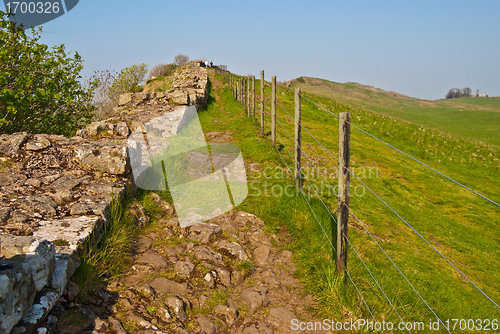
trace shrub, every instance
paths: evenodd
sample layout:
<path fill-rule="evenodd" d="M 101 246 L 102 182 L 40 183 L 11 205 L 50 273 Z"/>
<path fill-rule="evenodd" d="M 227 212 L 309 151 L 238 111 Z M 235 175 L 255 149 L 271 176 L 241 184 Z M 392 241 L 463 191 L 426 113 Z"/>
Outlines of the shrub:
<path fill-rule="evenodd" d="M 179 54 L 174 58 L 174 62 L 177 66 L 181 66 L 186 65 L 189 61 L 189 56 L 181 54 Z"/>
<path fill-rule="evenodd" d="M 138 86 L 143 82 L 147 73 L 147 65 L 143 63 L 139 65 L 135 64 L 129 67 L 122 69 L 114 80 L 112 84 L 109 89 L 109 96 L 111 100 L 118 100 L 119 95 L 130 92 L 135 92 L 138 90 Z"/>
<path fill-rule="evenodd" d="M 141 64 L 139 65 L 135 64 L 131 66 L 123 69 L 119 73 L 107 71 L 96 71 L 92 77 L 86 81 L 86 87 L 93 85 L 95 86 L 92 92 L 92 105 L 96 108 L 95 115 L 95 119 L 104 119 L 113 116 L 113 108 L 117 106 L 119 97 L 121 94 L 128 93 L 141 92 L 143 87 L 139 84 L 143 82 L 147 72 L 147 64 Z"/>
<path fill-rule="evenodd" d="M 175 65 L 173 64 L 163 64 L 162 63 L 155 65 L 149 72 L 147 81 L 151 80 L 153 76 L 155 77 L 166 76 L 171 75 L 175 69 Z"/>
<path fill-rule="evenodd" d="M 93 90 L 96 82 L 90 83 L 86 91 L 79 82 L 81 71 L 83 67 L 83 60 L 77 52 L 71 58 L 65 51 L 64 44 L 50 48 L 46 44 L 39 43 L 41 28 L 36 31 L 32 27 L 30 36 L 19 26 L 9 21 L 6 13 L 0 11 L 0 132 L 9 133 L 20 131 L 26 131 L 34 133 L 50 133 L 71 135 L 91 119 L 93 108 L 91 102 Z"/>

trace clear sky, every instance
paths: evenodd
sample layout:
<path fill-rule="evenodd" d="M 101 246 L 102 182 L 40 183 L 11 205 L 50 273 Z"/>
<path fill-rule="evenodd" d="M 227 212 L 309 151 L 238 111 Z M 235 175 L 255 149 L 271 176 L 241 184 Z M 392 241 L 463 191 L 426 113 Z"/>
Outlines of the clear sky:
<path fill-rule="evenodd" d="M 282 1 L 238 0 L 227 1 L 169 0 L 82 0 L 73 10 L 43 26 L 42 42 L 51 45 L 65 43 L 67 50 L 79 51 L 85 61 L 84 76 L 89 76 L 96 70 L 118 70 L 135 63 L 146 63 L 151 67 L 159 63 L 171 63 L 178 53 L 186 54 L 192 59 L 205 58 L 217 64 L 225 64 L 233 73 L 259 75 L 261 68 L 270 76 L 275 74 L 280 82 L 302 76 L 318 77 L 338 82 L 352 81 L 402 93 L 411 96 L 430 100 L 443 98 L 450 88 L 468 87 L 493 96 L 500 95 L 500 1 L 418 0 L 379 1 L 335 0 Z"/>

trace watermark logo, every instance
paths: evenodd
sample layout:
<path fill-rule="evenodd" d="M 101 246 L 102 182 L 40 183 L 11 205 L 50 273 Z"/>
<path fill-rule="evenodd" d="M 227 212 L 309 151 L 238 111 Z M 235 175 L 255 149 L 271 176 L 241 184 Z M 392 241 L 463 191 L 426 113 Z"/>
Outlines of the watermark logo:
<path fill-rule="evenodd" d="M 181 108 L 151 120 L 135 129 L 128 139 L 128 147 L 134 181 L 139 188 L 150 190 L 164 190 L 168 188 L 172 197 L 180 225 L 184 227 L 208 220 L 221 214 L 244 201 L 248 194 L 245 166 L 239 147 L 225 143 L 213 143 L 208 145 L 205 140 L 195 105 Z"/>
<path fill-rule="evenodd" d="M 10 20 L 18 25 L 22 24 L 24 29 L 29 29 L 53 20 L 63 15 L 73 9 L 78 4 L 79 0 L 62 0 L 40 1 L 16 1 L 4 0 L 6 11 L 9 15 Z"/>

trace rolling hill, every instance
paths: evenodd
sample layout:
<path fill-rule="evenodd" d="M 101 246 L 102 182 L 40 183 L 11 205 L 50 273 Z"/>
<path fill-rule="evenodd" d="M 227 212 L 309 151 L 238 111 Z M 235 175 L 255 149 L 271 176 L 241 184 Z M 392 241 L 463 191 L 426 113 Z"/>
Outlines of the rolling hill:
<path fill-rule="evenodd" d="M 363 108 L 382 115 L 393 117 L 406 121 L 433 128 L 446 133 L 455 134 L 471 140 L 478 140 L 488 144 L 500 146 L 500 137 L 497 132 L 500 127 L 500 97 L 444 99 L 432 101 L 415 98 L 394 92 L 352 82 L 339 83 L 321 79 L 306 77 L 300 77 L 291 81 L 291 88 L 300 87 L 303 91 L 311 93 L 341 102 L 357 108 Z"/>

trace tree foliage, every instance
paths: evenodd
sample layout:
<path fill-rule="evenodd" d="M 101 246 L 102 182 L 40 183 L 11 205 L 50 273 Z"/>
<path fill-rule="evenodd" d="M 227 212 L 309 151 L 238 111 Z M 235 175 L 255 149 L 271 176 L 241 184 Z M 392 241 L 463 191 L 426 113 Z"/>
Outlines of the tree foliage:
<path fill-rule="evenodd" d="M 108 71 L 95 71 L 93 76 L 86 80 L 85 87 L 94 86 L 92 97 L 92 104 L 96 109 L 95 114 L 95 118 L 99 120 L 113 116 L 113 108 L 117 106 L 119 97 L 122 94 L 142 91 L 142 86 L 140 85 L 144 80 L 147 73 L 147 65 L 143 63 L 144 64 L 137 64 L 124 68 L 119 73 Z"/>
<path fill-rule="evenodd" d="M 76 51 L 72 57 L 66 53 L 64 44 L 50 48 L 46 45 L 38 42 L 40 38 L 41 28 L 36 31 L 32 27 L 30 36 L 19 26 L 9 21 L 6 13 L 0 11 L 0 133 L 10 133 L 18 131 L 26 131 L 34 133 L 52 133 L 69 135 L 89 121 L 93 108 L 90 102 L 95 83 L 91 83 L 85 90 L 79 81 L 81 71 L 83 67 L 83 60 Z"/>
<path fill-rule="evenodd" d="M 181 66 L 186 65 L 189 61 L 189 56 L 181 54 L 179 54 L 174 58 L 174 62 L 177 66 Z"/>
<path fill-rule="evenodd" d="M 458 88 L 456 88 L 450 89 L 448 93 L 445 95 L 446 99 L 454 98 L 467 97 L 471 97 L 472 93 L 472 90 L 468 87 L 460 89 Z"/>
<path fill-rule="evenodd" d="M 109 89 L 110 99 L 118 99 L 119 95 L 126 93 L 133 92 L 137 92 L 142 90 L 142 87 L 140 85 L 144 80 L 148 72 L 146 64 L 142 63 L 143 64 L 135 64 L 131 66 L 125 68 L 120 71 L 114 80 L 113 83 Z"/>

